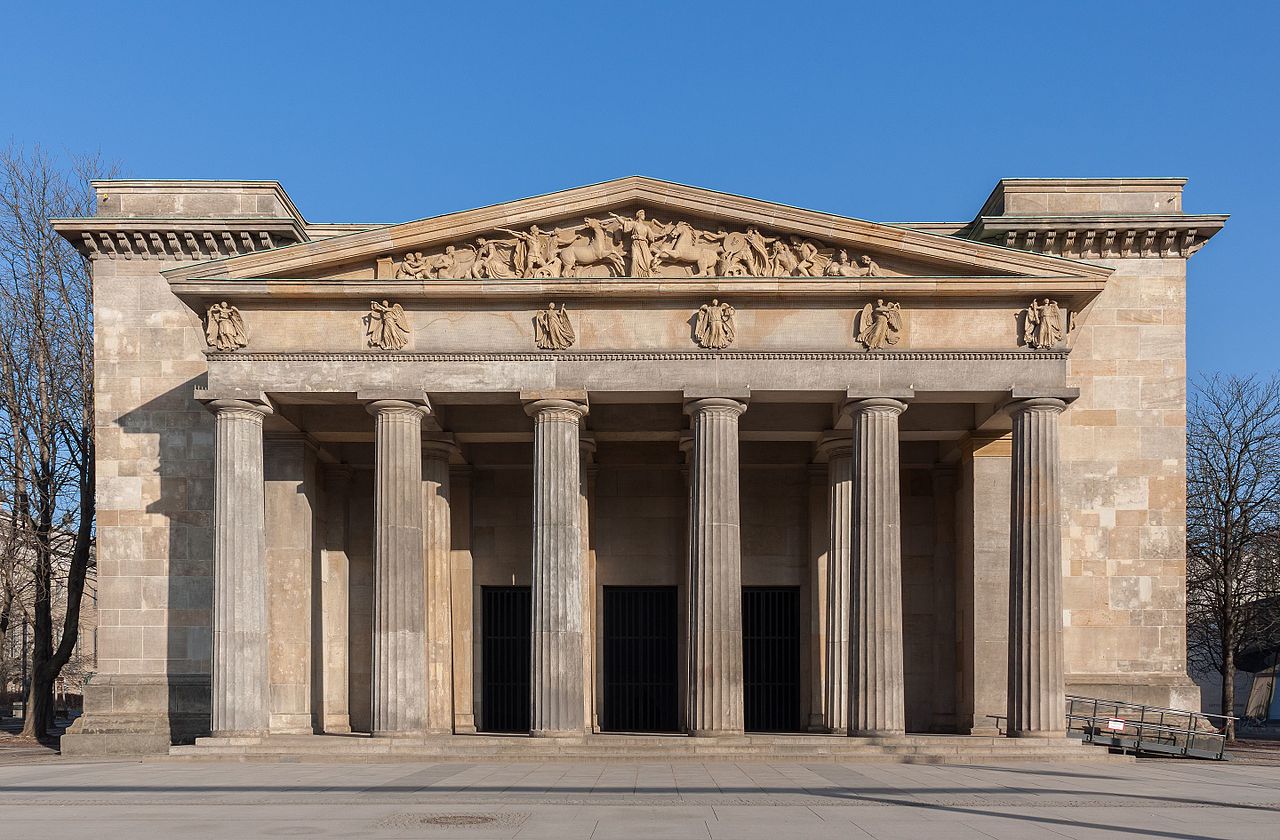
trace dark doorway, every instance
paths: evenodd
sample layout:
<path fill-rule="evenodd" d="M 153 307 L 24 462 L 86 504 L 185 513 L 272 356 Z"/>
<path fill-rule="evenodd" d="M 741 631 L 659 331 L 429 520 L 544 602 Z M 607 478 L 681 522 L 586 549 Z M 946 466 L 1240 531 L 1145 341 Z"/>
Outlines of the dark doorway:
<path fill-rule="evenodd" d="M 527 587 L 482 587 L 482 730 L 492 732 L 528 732 L 530 727 L 531 681 L 531 589 Z"/>
<path fill-rule="evenodd" d="M 603 690 L 601 724 L 602 730 L 629 732 L 674 732 L 679 726 L 678 700 L 677 587 L 605 587 L 603 603 Z"/>
<path fill-rule="evenodd" d="M 800 730 L 801 724 L 800 708 L 799 588 L 743 587 L 743 604 L 744 709 L 745 727 L 748 731 L 767 732 L 786 732 Z"/>

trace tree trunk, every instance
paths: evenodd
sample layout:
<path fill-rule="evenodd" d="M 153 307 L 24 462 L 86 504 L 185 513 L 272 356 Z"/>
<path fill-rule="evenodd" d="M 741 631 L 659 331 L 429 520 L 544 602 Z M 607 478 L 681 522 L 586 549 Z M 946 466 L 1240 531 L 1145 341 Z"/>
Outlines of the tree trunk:
<path fill-rule="evenodd" d="M 1223 625 L 1222 632 L 1222 684 L 1221 691 L 1222 713 L 1228 716 L 1223 731 L 1228 743 L 1233 743 L 1235 739 L 1235 722 L 1233 718 L 1235 705 L 1235 685 L 1236 669 L 1234 661 L 1234 650 L 1235 646 L 1232 642 L 1235 628 L 1233 618 L 1228 616 Z"/>

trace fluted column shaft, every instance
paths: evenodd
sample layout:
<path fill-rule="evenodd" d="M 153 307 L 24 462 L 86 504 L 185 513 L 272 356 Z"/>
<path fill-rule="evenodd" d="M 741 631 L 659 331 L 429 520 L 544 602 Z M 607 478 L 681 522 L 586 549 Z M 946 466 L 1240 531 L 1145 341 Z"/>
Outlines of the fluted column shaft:
<path fill-rule="evenodd" d="M 1059 487 L 1059 416 L 1066 406 L 1062 400 L 1045 398 L 1020 401 L 1009 407 L 1012 420 L 1010 590 L 1008 713 L 1008 734 L 1012 737 L 1063 735 L 1065 728 L 1064 656 L 1062 632 L 1062 559 Z"/>
<path fill-rule="evenodd" d="M 454 721 L 451 579 L 451 510 L 450 459 L 456 450 L 455 444 L 442 441 L 429 441 L 423 447 L 423 526 L 426 573 L 426 672 L 427 732 L 435 734 L 452 734 Z"/>
<path fill-rule="evenodd" d="M 846 441 L 843 446 L 831 448 L 828 461 L 829 533 L 827 568 L 827 596 L 826 669 L 828 676 L 825 687 L 824 722 L 829 731 L 840 734 L 848 732 L 849 688 L 848 679 L 850 620 L 850 585 L 853 532 L 852 517 L 853 512 L 852 455 L 851 444 Z"/>
<path fill-rule="evenodd" d="M 375 557 L 372 698 L 372 729 L 375 736 L 421 735 L 426 729 L 426 704 L 424 696 L 426 681 L 425 586 L 421 430 L 423 407 L 398 400 L 380 400 L 367 406 L 375 421 Z"/>
<path fill-rule="evenodd" d="M 694 736 L 741 735 L 744 729 L 740 509 L 738 419 L 747 407 L 743 403 L 728 399 L 713 398 L 694 401 L 685 409 L 691 414 L 693 431 L 690 491 L 690 524 L 688 584 L 689 626 L 688 727 Z"/>
<path fill-rule="evenodd" d="M 866 399 L 847 403 L 844 409 L 852 417 L 852 543 L 851 547 L 848 734 L 852 736 L 881 736 L 905 733 L 905 719 L 901 563 L 899 445 L 898 419 L 906 404 L 892 399 Z"/>
<path fill-rule="evenodd" d="M 579 736 L 586 732 L 583 669 L 583 572 L 579 435 L 585 406 L 566 400 L 538 400 L 525 407 L 534 420 L 534 472 L 533 505 L 531 733 L 536 736 Z"/>
<path fill-rule="evenodd" d="M 212 669 L 212 733 L 217 736 L 254 736 L 267 734 L 270 714 L 268 656 L 267 580 L 265 545 L 265 495 L 263 465 L 263 417 L 272 411 L 265 406 L 238 400 L 218 400 L 208 404 L 215 417 L 214 479 L 215 483 L 214 594 Z"/>

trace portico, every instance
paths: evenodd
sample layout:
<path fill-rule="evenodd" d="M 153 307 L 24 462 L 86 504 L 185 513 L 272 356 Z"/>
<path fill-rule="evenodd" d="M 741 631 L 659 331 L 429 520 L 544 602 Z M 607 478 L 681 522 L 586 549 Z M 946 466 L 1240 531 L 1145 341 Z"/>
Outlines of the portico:
<path fill-rule="evenodd" d="M 599 733 L 688 733 L 699 743 L 735 743 L 748 733 L 810 733 L 892 741 L 915 733 L 1006 734 L 1038 741 L 1061 737 L 1066 690 L 1173 704 L 1184 689 L 1179 516 L 1181 374 L 1157 358 L 1173 339 L 1150 322 L 1178 323 L 1181 305 L 1159 308 L 1180 279 L 1153 280 L 1152 270 L 1181 270 L 1221 217 L 1147 217 L 1148 198 L 1180 194 L 1180 182 L 1004 182 L 972 225 L 884 225 L 635 177 L 394 226 L 308 225 L 276 186 L 178 186 L 213 206 L 233 195 L 241 208 L 188 238 L 190 196 L 173 206 L 157 182 L 111 182 L 99 217 L 57 223 L 93 253 L 99 330 L 103 672 L 93 679 L 87 713 L 63 747 L 90 751 L 137 743 L 369 733 L 381 744 L 477 733 L 529 733 L 551 749 Z M 1092 235 L 1071 188 L 1115 206 L 1105 223 L 1153 231 L 1127 252 L 1126 237 Z M 159 632 L 126 629 L 163 612 Z M 1030 212 L 1063 200 L 1053 221 Z M 166 361 L 129 362 L 154 350 Z"/>

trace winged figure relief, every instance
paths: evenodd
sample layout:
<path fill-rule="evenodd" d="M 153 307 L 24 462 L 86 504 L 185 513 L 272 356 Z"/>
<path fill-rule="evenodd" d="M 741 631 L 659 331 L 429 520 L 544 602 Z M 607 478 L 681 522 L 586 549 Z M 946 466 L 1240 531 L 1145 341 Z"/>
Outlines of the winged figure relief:
<path fill-rule="evenodd" d="M 371 302 L 370 313 L 365 316 L 367 327 L 367 341 L 369 346 L 387 350 L 399 350 L 407 345 L 410 335 L 407 314 L 400 304 L 390 304 L 387 300 Z"/>
<path fill-rule="evenodd" d="M 224 352 L 233 351 L 246 346 L 248 342 L 247 331 L 241 314 L 237 308 L 224 301 L 211 306 L 207 313 L 205 334 L 208 345 Z"/>
<path fill-rule="evenodd" d="M 900 304 L 894 303 L 887 303 L 881 298 L 874 305 L 866 303 L 860 314 L 857 338 L 868 350 L 876 350 L 899 343 L 902 324 Z"/>

